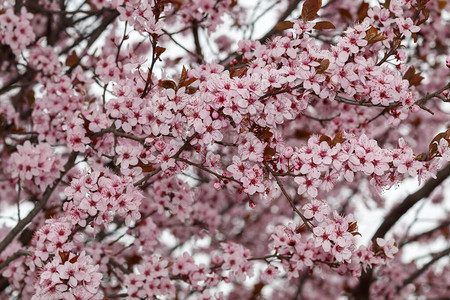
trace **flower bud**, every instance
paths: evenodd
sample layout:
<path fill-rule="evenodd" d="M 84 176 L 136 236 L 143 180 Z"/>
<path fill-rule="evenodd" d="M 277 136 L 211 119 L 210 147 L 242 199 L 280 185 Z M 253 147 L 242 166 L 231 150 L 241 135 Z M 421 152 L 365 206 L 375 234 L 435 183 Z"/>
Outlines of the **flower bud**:
<path fill-rule="evenodd" d="M 292 157 L 293 153 L 293 148 L 291 147 L 287 147 L 284 151 L 283 155 L 286 159 L 290 159 Z"/>

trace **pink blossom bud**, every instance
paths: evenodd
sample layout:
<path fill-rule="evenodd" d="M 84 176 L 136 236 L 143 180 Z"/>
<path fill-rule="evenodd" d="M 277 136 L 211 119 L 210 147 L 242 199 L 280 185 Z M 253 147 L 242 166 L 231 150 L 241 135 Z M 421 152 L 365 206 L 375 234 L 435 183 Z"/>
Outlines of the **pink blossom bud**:
<path fill-rule="evenodd" d="M 446 98 L 447 98 L 449 94 L 450 93 L 446 90 L 442 92 L 442 95 Z"/>
<path fill-rule="evenodd" d="M 220 190 L 222 187 L 220 182 L 218 181 L 217 180 L 214 184 L 214 188 L 218 190 Z"/>
<path fill-rule="evenodd" d="M 293 148 L 291 147 L 287 147 L 284 151 L 283 155 L 286 159 L 290 159 L 292 157 L 293 153 Z"/>
<path fill-rule="evenodd" d="M 213 119 L 217 119 L 219 116 L 220 115 L 216 112 L 218 111 L 213 111 L 212 116 Z"/>
<path fill-rule="evenodd" d="M 289 32 L 285 35 L 289 38 L 292 38 L 293 37 L 293 33 L 291 32 Z"/>
<path fill-rule="evenodd" d="M 449 69 L 450 67 L 450 56 L 447 56 L 446 61 L 446 65 Z"/>

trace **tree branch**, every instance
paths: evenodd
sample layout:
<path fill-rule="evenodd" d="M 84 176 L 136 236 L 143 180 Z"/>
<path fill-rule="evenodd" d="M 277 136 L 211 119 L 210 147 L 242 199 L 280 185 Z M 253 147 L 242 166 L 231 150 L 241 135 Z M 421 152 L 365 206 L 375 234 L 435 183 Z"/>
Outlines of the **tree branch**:
<path fill-rule="evenodd" d="M 436 231 L 440 230 L 448 226 L 450 226 L 450 220 L 448 220 L 429 230 L 415 235 L 411 237 L 399 245 L 402 247 L 407 244 L 417 241 L 421 238 L 426 236 L 430 235 Z"/>
<path fill-rule="evenodd" d="M 450 248 L 448 248 L 440 252 L 432 254 L 433 258 L 432 260 L 431 260 L 421 268 L 419 269 L 411 275 L 403 282 L 401 286 L 397 287 L 397 291 L 400 291 L 402 288 L 411 283 L 421 275 L 431 266 L 436 262 L 442 258 L 446 256 L 450 255 Z"/>
<path fill-rule="evenodd" d="M 313 231 L 308 222 L 308 221 L 299 210 L 298 210 L 293 201 L 285 189 L 283 184 L 281 182 L 276 174 L 270 167 L 267 163 L 268 162 L 263 162 L 263 163 L 266 168 L 272 175 L 275 179 L 282 192 L 289 202 L 293 210 L 302 220 L 307 229 L 311 232 L 313 232 Z"/>
<path fill-rule="evenodd" d="M 385 217 L 384 222 L 380 225 L 378 229 L 372 238 L 374 242 L 377 238 L 382 237 L 389 231 L 404 214 L 418 202 L 422 199 L 427 197 L 433 192 L 435 188 L 439 186 L 444 180 L 450 176 L 450 163 L 445 168 L 438 172 L 436 179 L 432 179 L 427 182 L 424 186 L 414 193 L 408 196 L 404 199 L 402 203 L 395 208 Z"/>
<path fill-rule="evenodd" d="M 373 242 L 379 237 L 383 237 L 409 209 L 422 199 L 428 197 L 436 187 L 438 187 L 446 178 L 450 176 L 450 163 L 445 168 L 438 172 L 436 179 L 429 180 L 424 186 L 414 193 L 406 197 L 403 202 L 391 211 L 386 217 L 372 238 Z M 370 291 L 370 286 L 373 280 L 373 270 L 371 269 L 361 275 L 359 284 L 353 291 L 353 298 L 364 300 L 369 299 Z"/>
<path fill-rule="evenodd" d="M 27 256 L 31 254 L 29 251 L 21 250 L 18 251 L 14 253 L 14 254 L 10 256 L 4 261 L 0 264 L 0 270 L 7 266 L 13 261 L 22 256 Z"/>

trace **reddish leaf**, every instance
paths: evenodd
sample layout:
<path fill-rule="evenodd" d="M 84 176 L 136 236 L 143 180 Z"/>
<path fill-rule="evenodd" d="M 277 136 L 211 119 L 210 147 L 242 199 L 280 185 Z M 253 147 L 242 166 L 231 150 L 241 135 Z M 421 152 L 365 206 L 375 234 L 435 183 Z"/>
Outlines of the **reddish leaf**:
<path fill-rule="evenodd" d="M 307 22 L 308 21 L 314 20 L 316 17 L 317 12 L 318 12 L 322 5 L 322 1 L 320 0 L 306 0 L 303 5 L 301 14 L 303 21 Z"/>
<path fill-rule="evenodd" d="M 258 132 L 256 135 L 260 140 L 265 140 L 270 139 L 273 135 L 273 134 L 270 130 L 269 128 L 264 128 L 263 130 Z"/>
<path fill-rule="evenodd" d="M 314 29 L 319 30 L 331 29 L 335 29 L 335 27 L 331 22 L 327 21 L 320 21 L 315 24 Z"/>
<path fill-rule="evenodd" d="M 368 44 L 373 44 L 377 42 L 382 41 L 388 38 L 382 34 L 377 34 L 374 38 L 369 41 L 368 40 Z"/>
<path fill-rule="evenodd" d="M 198 89 L 193 87 L 187 86 L 186 90 L 185 92 L 190 95 L 194 94 Z"/>
<path fill-rule="evenodd" d="M 70 252 L 63 252 L 59 251 L 59 256 L 61 257 L 62 263 L 64 263 L 68 260 Z"/>
<path fill-rule="evenodd" d="M 66 66 L 70 67 L 74 66 L 77 62 L 78 61 L 78 57 L 75 51 L 73 51 L 67 56 L 69 57 L 67 57 L 65 62 Z"/>
<path fill-rule="evenodd" d="M 129 267 L 138 264 L 142 261 L 142 256 L 141 256 L 137 254 L 133 254 L 133 255 L 126 257 L 126 261 Z"/>
<path fill-rule="evenodd" d="M 368 42 L 369 45 L 386 39 L 388 38 L 381 33 L 378 32 L 378 31 L 375 27 L 371 26 L 370 27 L 366 32 L 366 34 L 365 38 Z"/>
<path fill-rule="evenodd" d="M 331 148 L 332 146 L 332 141 L 330 137 L 325 135 L 322 135 L 319 140 L 321 142 L 325 141 L 326 142 L 328 143 Z"/>
<path fill-rule="evenodd" d="M 328 59 L 322 59 L 319 66 L 317 66 L 316 71 L 316 73 L 324 73 L 327 68 L 328 68 L 330 63 Z"/>
<path fill-rule="evenodd" d="M 165 52 L 166 48 L 157 46 L 155 49 L 155 56 L 157 60 L 164 52 Z"/>
<path fill-rule="evenodd" d="M 152 166 L 154 165 L 139 165 L 141 168 L 143 173 L 144 172 L 151 172 L 155 170 L 156 169 Z"/>
<path fill-rule="evenodd" d="M 69 262 L 73 264 L 73 263 L 77 262 L 77 261 L 79 257 L 79 255 L 74 256 L 71 260 L 70 258 Z"/>
<path fill-rule="evenodd" d="M 430 155 L 429 154 L 431 153 L 425 152 L 423 153 L 422 153 L 416 156 L 415 159 L 415 160 L 420 161 L 428 161 L 430 159 Z"/>
<path fill-rule="evenodd" d="M 353 222 L 349 224 L 348 227 L 348 232 L 352 232 L 358 229 L 357 222 Z"/>
<path fill-rule="evenodd" d="M 295 131 L 295 134 L 294 134 L 297 139 L 308 139 L 312 134 L 313 133 L 306 129 L 299 129 Z"/>
<path fill-rule="evenodd" d="M 421 74 L 421 72 L 417 73 L 415 73 L 415 69 L 414 66 L 411 66 L 405 73 L 403 77 L 403 79 L 409 80 L 408 81 L 411 86 L 415 86 L 420 85 L 421 82 L 423 78 L 420 74 Z"/>
<path fill-rule="evenodd" d="M 394 37 L 393 44 L 394 49 L 398 49 L 401 45 L 401 43 L 402 39 L 400 37 L 396 37 L 395 39 Z"/>
<path fill-rule="evenodd" d="M 242 78 L 246 73 L 248 69 L 247 67 L 243 67 L 245 68 L 237 69 L 231 69 L 230 74 L 230 78 L 236 77 L 236 76 L 240 78 Z"/>
<path fill-rule="evenodd" d="M 277 30 L 284 30 L 289 29 L 293 27 L 294 23 L 290 21 L 283 21 L 279 22 L 279 23 L 275 25 L 274 29 Z"/>
<path fill-rule="evenodd" d="M 427 9 L 425 8 L 423 8 L 421 12 L 422 12 L 422 13 L 425 18 L 426 21 L 429 17 L 429 13 Z"/>
<path fill-rule="evenodd" d="M 179 81 L 178 86 L 181 86 L 184 82 L 186 80 L 187 76 L 188 73 L 186 68 L 185 67 L 184 65 L 182 71 Z"/>
<path fill-rule="evenodd" d="M 409 81 L 410 85 L 412 86 L 416 86 L 420 85 L 421 81 L 425 78 L 419 74 L 421 74 L 421 72 L 414 74 L 412 78 Z"/>
<path fill-rule="evenodd" d="M 419 26 L 424 23 L 429 19 L 429 13 L 427 9 L 425 8 L 424 7 L 421 11 L 424 17 L 424 18 L 421 19 L 417 21 L 416 25 Z"/>
<path fill-rule="evenodd" d="M 439 9 L 442 10 L 446 7 L 447 3 L 447 1 L 445 0 L 441 1 L 438 1 L 438 3 L 437 1 Z"/>
<path fill-rule="evenodd" d="M 190 78 L 184 81 L 180 86 L 181 87 L 185 86 L 186 87 L 188 86 L 197 80 L 198 79 L 193 77 L 191 78 Z"/>
<path fill-rule="evenodd" d="M 436 152 L 437 150 L 437 145 L 442 138 L 443 138 L 449 141 L 450 143 L 450 129 L 446 130 L 448 131 L 442 132 L 436 135 L 430 143 L 429 146 L 429 151 L 432 152 L 433 152 L 434 146 L 435 144 L 436 148 Z"/>
<path fill-rule="evenodd" d="M 163 87 L 165 89 L 174 89 L 175 91 L 176 87 L 177 87 L 175 82 L 171 80 L 163 80 L 158 83 L 158 86 Z"/>
<path fill-rule="evenodd" d="M 341 15 L 343 19 L 345 19 L 349 22 L 353 22 L 353 18 L 349 11 L 346 9 L 339 8 L 338 11 L 340 15 Z"/>
<path fill-rule="evenodd" d="M 371 26 L 370 27 L 366 32 L 365 40 L 366 39 L 368 41 L 372 40 L 378 33 L 378 31 L 375 27 Z"/>
<path fill-rule="evenodd" d="M 332 141 L 332 145 L 333 147 L 339 143 L 343 144 L 346 140 L 343 136 L 343 132 L 341 131 L 339 131 L 335 136 L 333 140 Z"/>
<path fill-rule="evenodd" d="M 369 4 L 363 1 L 359 9 L 358 14 L 358 21 L 361 22 L 366 18 L 368 14 L 367 13 L 369 8 Z"/>
<path fill-rule="evenodd" d="M 276 151 L 268 145 L 267 145 L 264 151 L 263 155 L 265 160 L 270 160 L 276 153 Z"/>

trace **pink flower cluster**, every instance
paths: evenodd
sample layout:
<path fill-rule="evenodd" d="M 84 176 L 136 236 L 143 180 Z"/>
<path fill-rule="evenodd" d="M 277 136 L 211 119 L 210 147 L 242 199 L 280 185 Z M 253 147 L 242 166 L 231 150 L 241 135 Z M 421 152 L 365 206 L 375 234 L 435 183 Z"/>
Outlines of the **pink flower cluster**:
<path fill-rule="evenodd" d="M 245 280 L 247 276 L 248 277 L 253 277 L 254 273 L 254 262 L 250 261 L 249 260 L 251 254 L 249 250 L 239 244 L 230 242 L 231 243 L 221 243 L 221 247 L 224 253 L 220 256 L 221 268 L 222 270 L 229 271 L 228 276 L 229 280 L 235 279 L 241 282 Z"/>
<path fill-rule="evenodd" d="M 69 201 L 64 204 L 64 210 L 73 225 L 78 224 L 84 227 L 87 225 L 87 219 L 93 219 L 95 225 L 106 225 L 110 223 L 116 215 L 124 218 L 127 226 L 134 220 L 140 219 L 139 207 L 143 196 L 141 191 L 134 187 L 133 183 L 129 177 L 120 177 L 116 175 L 93 170 L 82 174 L 72 180 L 70 186 L 65 189 L 65 193 Z"/>
<path fill-rule="evenodd" d="M 194 199 L 189 185 L 181 180 L 176 178 L 169 179 L 161 179 L 152 186 L 150 193 L 152 199 L 151 203 L 148 203 L 146 210 L 151 211 L 155 211 L 159 214 L 169 213 L 182 222 L 185 222 L 191 215 L 193 211 L 192 206 L 194 203 Z"/>
<path fill-rule="evenodd" d="M 57 219 L 47 219 L 43 225 L 37 230 L 32 241 L 32 244 L 34 248 L 34 253 L 32 257 L 32 265 L 29 266 L 34 269 L 34 265 L 40 268 L 47 262 L 49 258 L 55 255 L 59 252 L 67 252 L 73 250 L 73 243 L 69 239 L 74 227 L 67 219 L 65 216 Z"/>
<path fill-rule="evenodd" d="M 112 5 L 120 14 L 119 19 L 124 22 L 128 22 L 137 31 L 142 33 L 155 34 L 162 34 L 162 29 L 164 25 L 161 20 L 155 18 L 154 10 L 156 10 L 156 0 L 135 1 L 113 0 Z"/>
<path fill-rule="evenodd" d="M 31 298 L 36 300 L 41 299 L 103 299 L 103 294 L 99 289 L 101 280 L 103 276 L 98 270 L 99 266 L 92 264 L 92 258 L 83 251 L 79 254 L 75 254 L 71 252 L 60 252 L 50 261 L 41 268 L 39 274 L 38 279 L 35 284 L 36 294 Z"/>
<path fill-rule="evenodd" d="M 364 134 L 358 137 L 350 134 L 344 134 L 342 139 L 333 145 L 330 138 L 328 141 L 317 135 L 310 137 L 306 145 L 293 149 L 289 147 L 289 153 L 282 149 L 282 144 L 277 144 L 278 148 L 286 153 L 278 156 L 275 170 L 286 176 L 293 176 L 298 186 L 297 191 L 299 195 L 307 195 L 312 198 L 316 198 L 321 190 L 330 191 L 341 177 L 350 182 L 354 180 L 355 174 L 359 172 L 369 176 L 371 184 L 378 188 L 389 188 L 405 175 L 414 176 L 420 174 L 421 180 L 434 176 L 437 165 L 431 166 L 425 162 L 417 161 L 410 147 L 400 138 L 399 143 L 399 148 L 390 150 L 379 147 L 376 140 L 370 139 Z M 250 163 L 253 161 L 263 161 L 263 151 L 267 144 L 251 134 L 247 134 L 246 138 L 252 139 L 238 148 L 241 158 L 233 156 L 233 163 L 227 169 L 233 178 L 242 183 L 246 193 L 250 194 L 266 192 L 266 189 L 271 187 L 268 182 L 264 179 L 268 172 L 262 169 L 259 165 Z"/>
<path fill-rule="evenodd" d="M 9 46 L 14 53 L 19 54 L 24 48 L 35 40 L 35 34 L 31 25 L 30 22 L 34 15 L 27 12 L 26 8 L 22 7 L 19 15 L 14 14 L 13 8 L 7 8 L 5 12 L 0 15 L 0 43 L 4 44 Z"/>
<path fill-rule="evenodd" d="M 128 296 L 127 299 L 140 299 L 146 297 L 156 297 L 160 295 L 166 295 L 170 297 L 175 297 L 175 287 L 170 279 L 169 274 L 168 261 L 165 260 L 157 256 L 152 256 L 150 257 L 143 257 L 143 262 L 136 267 L 137 273 L 132 273 L 126 276 L 124 281 L 124 285 L 127 289 Z"/>
<path fill-rule="evenodd" d="M 426 133 L 438 130 L 449 120 L 441 102 L 448 102 L 447 67 L 437 68 L 447 58 L 444 1 L 410 0 L 391 0 L 379 5 L 368 1 L 327 1 L 316 15 L 306 19 L 304 9 L 322 1 L 303 1 L 302 19 L 284 21 L 259 41 L 241 40 L 233 53 L 234 35 L 210 36 L 222 24 L 232 23 L 231 29 L 245 29 L 244 37 L 253 38 L 253 30 L 273 4 L 262 2 L 251 9 L 237 0 L 91 0 L 74 7 L 52 0 L 26 1 L 0 0 L 0 52 L 7 54 L 0 58 L 0 159 L 5 165 L 0 171 L 0 199 L 20 210 L 25 200 L 37 204 L 26 218 L 18 218 L 15 229 L 0 229 L 0 261 L 3 265 L 0 292 L 2 296 L 42 299 L 94 299 L 123 297 L 128 299 L 175 298 L 224 299 L 223 284 L 230 286 L 229 299 L 255 299 L 273 291 L 270 299 L 350 297 L 364 271 L 373 285 L 363 298 L 398 298 L 435 296 L 426 291 L 439 289 L 436 299 L 447 291 L 432 286 L 446 275 L 432 266 L 408 285 L 408 279 L 421 265 L 403 263 L 399 254 L 405 244 L 429 242 L 446 233 L 447 223 L 439 222 L 434 229 L 413 235 L 409 231 L 397 243 L 387 238 L 399 226 L 393 223 L 388 233 L 359 247 L 356 198 L 369 195 L 368 204 L 385 205 L 378 192 L 401 183 L 407 177 L 440 178 L 425 185 L 428 191 L 413 194 L 404 201 L 424 201 L 428 193 L 434 205 L 443 204 L 443 192 L 429 186 L 444 180 L 445 171 L 437 172 L 442 161 L 450 161 L 449 131 L 432 138 Z M 274 1 L 293 15 L 299 1 Z M 172 45 L 186 51 L 186 56 L 171 57 Z M 204 33 L 219 47 L 206 47 Z M 246 284 L 250 277 L 258 280 L 252 287 Z M 431 262 L 440 257 L 431 253 Z M 61 157 L 71 157 L 64 165 Z M 204 265 L 195 261 L 206 257 Z"/>
<path fill-rule="evenodd" d="M 66 140 L 69 145 L 82 152 L 82 150 L 77 139 L 78 132 L 75 128 L 79 123 L 77 111 L 81 109 L 85 101 L 85 97 L 76 91 L 72 86 L 72 78 L 64 75 L 59 77 L 51 76 L 51 80 L 47 80 L 46 84 L 45 91 L 41 97 L 37 97 L 35 103 L 32 115 L 33 121 L 33 130 L 39 134 L 39 139 L 54 143 L 60 142 L 66 144 Z M 47 61 L 51 56 L 45 56 Z M 59 64 L 57 59 L 55 63 Z"/>
<path fill-rule="evenodd" d="M 57 56 L 53 48 L 49 46 L 45 46 L 45 40 L 39 40 L 34 48 L 33 47 L 29 54 L 30 67 L 36 70 L 40 70 L 37 76 L 42 77 L 42 80 L 47 81 L 50 76 L 55 75 L 59 75 L 62 69 L 61 65 Z"/>
<path fill-rule="evenodd" d="M 311 203 L 307 204 L 303 207 L 306 217 L 312 218 L 319 223 L 313 227 L 313 232 L 312 236 L 300 234 L 302 227 L 296 227 L 295 223 L 290 223 L 286 226 L 280 225 L 277 226 L 271 236 L 272 241 L 268 247 L 276 253 L 271 256 L 280 260 L 289 277 L 298 277 L 306 267 L 311 267 L 318 262 L 329 265 L 342 275 L 349 271 L 355 277 L 361 276 L 361 268 L 365 269 L 369 266 L 382 265 L 393 259 L 393 256 L 398 250 L 391 239 L 389 241 L 382 239 L 377 240 L 378 246 L 374 247 L 369 246 L 368 248 L 361 246 L 356 250 L 356 244 L 357 226 L 351 214 L 345 217 L 340 216 L 336 211 L 333 211 L 332 217 L 328 215 L 329 210 L 326 204 L 314 199 Z M 269 274 L 264 273 L 264 277 L 270 280 L 274 277 Z M 278 272 L 273 267 L 271 272 Z"/>
<path fill-rule="evenodd" d="M 34 182 L 43 191 L 59 177 L 59 171 L 62 171 L 63 163 L 61 155 L 55 153 L 51 146 L 47 143 L 40 143 L 36 145 L 32 145 L 29 140 L 26 140 L 23 145 L 17 145 L 17 152 L 14 152 L 9 158 L 7 170 L 12 174 L 12 178 L 19 179 L 23 182 Z"/>

